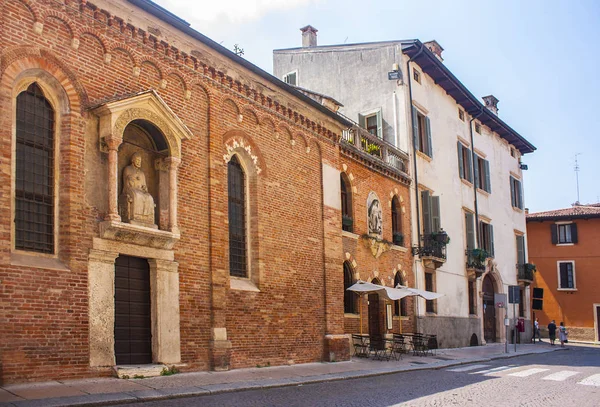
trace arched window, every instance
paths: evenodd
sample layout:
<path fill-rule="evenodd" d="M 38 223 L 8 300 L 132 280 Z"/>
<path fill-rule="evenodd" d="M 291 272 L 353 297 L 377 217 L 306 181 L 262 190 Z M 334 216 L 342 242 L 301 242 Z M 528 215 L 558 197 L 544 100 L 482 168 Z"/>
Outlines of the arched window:
<path fill-rule="evenodd" d="M 342 228 L 344 231 L 353 232 L 352 202 L 352 194 L 349 181 L 344 173 L 340 174 L 341 184 L 341 193 L 342 215 Z"/>
<path fill-rule="evenodd" d="M 54 206 L 54 125 L 55 117 L 54 110 L 37 84 L 33 83 L 16 97 L 16 169 L 15 192 L 15 249 L 45 253 L 54 253 L 54 231 L 55 227 Z"/>
<path fill-rule="evenodd" d="M 395 301 L 394 304 L 395 310 L 394 315 L 399 316 L 407 316 L 407 302 L 406 297 L 399 300 L 400 301 Z M 394 283 L 394 287 L 397 287 L 399 285 L 404 285 L 402 279 L 400 272 L 397 272 L 395 276 Z"/>
<path fill-rule="evenodd" d="M 356 296 L 354 292 L 347 290 L 350 286 L 354 284 L 353 274 L 352 269 L 348 262 L 344 262 L 344 313 L 356 313 Z"/>
<path fill-rule="evenodd" d="M 392 200 L 391 207 L 392 231 L 392 240 L 394 244 L 399 246 L 403 246 L 404 242 L 404 236 L 402 232 L 401 207 L 398 199 L 395 195 Z"/>
<path fill-rule="evenodd" d="M 229 246 L 230 275 L 237 277 L 248 277 L 247 268 L 247 250 L 246 227 L 246 207 L 245 184 L 245 176 L 244 171 L 236 155 L 233 155 L 228 164 L 228 180 Z"/>

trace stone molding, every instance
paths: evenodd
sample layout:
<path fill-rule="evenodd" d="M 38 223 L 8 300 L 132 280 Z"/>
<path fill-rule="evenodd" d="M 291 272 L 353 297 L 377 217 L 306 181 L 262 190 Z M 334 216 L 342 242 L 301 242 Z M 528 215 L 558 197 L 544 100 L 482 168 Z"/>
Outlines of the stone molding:
<path fill-rule="evenodd" d="M 108 220 L 99 223 L 99 234 L 102 239 L 108 239 L 117 241 L 127 243 L 159 249 L 171 250 L 175 244 L 180 238 L 180 234 L 131 224 L 117 221 Z"/>

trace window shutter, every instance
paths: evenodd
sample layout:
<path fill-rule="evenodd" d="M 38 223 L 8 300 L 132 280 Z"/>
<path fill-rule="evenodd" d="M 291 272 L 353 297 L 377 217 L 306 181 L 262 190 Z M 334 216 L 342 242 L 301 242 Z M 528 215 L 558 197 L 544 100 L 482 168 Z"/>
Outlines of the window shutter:
<path fill-rule="evenodd" d="M 429 191 L 421 191 L 422 206 L 422 210 L 423 214 L 422 213 L 423 225 L 423 233 L 426 235 L 431 234 L 432 227 L 431 220 L 431 207 L 430 196 Z"/>
<path fill-rule="evenodd" d="M 458 159 L 459 171 L 459 177 L 463 179 L 467 178 L 465 177 L 465 171 L 463 163 L 463 151 L 464 147 L 460 141 L 458 141 L 457 144 Z"/>
<path fill-rule="evenodd" d="M 376 115 L 377 121 L 377 136 L 381 139 L 383 139 L 383 131 L 382 112 L 381 108 L 377 111 Z"/>
<path fill-rule="evenodd" d="M 516 236 L 517 246 L 517 256 L 518 264 L 524 264 L 525 262 L 525 251 L 524 240 L 524 236 Z"/>
<path fill-rule="evenodd" d="M 475 247 L 475 242 L 474 219 L 474 215 L 471 213 L 467 212 L 466 214 L 465 212 L 466 233 L 467 239 L 467 250 L 473 250 Z"/>
<path fill-rule="evenodd" d="M 440 204 L 440 197 L 438 196 L 431 196 L 431 206 L 432 228 L 432 232 L 438 232 L 441 228 Z"/>
<path fill-rule="evenodd" d="M 428 156 L 432 158 L 433 156 L 432 151 L 431 130 L 430 121 L 429 117 L 425 117 L 425 127 L 427 139 L 427 147 L 425 151 L 426 151 Z"/>
<path fill-rule="evenodd" d="M 494 244 L 493 229 L 493 225 L 489 224 L 488 226 L 490 247 L 490 253 L 491 257 L 494 257 L 495 250 L 494 249 Z"/>
<path fill-rule="evenodd" d="M 568 264 L 566 263 L 561 263 L 559 264 L 560 276 L 560 284 L 559 288 L 568 288 Z"/>
<path fill-rule="evenodd" d="M 476 154 L 474 157 L 474 185 L 476 189 L 479 185 L 479 176 L 480 178 L 479 169 L 479 159 L 480 159 Z"/>
<path fill-rule="evenodd" d="M 364 129 L 366 129 L 366 116 L 359 114 L 358 117 L 359 126 Z"/>
<path fill-rule="evenodd" d="M 558 225 L 554 224 L 550 224 L 551 234 L 551 240 L 552 244 L 558 244 Z"/>
<path fill-rule="evenodd" d="M 516 181 L 516 185 L 518 200 L 518 208 L 523 209 L 523 205 L 522 186 L 521 181 Z"/>
<path fill-rule="evenodd" d="M 491 193 L 491 181 L 489 165 L 489 161 L 487 160 L 483 160 L 484 164 L 485 174 L 485 190 L 489 193 Z"/>
<path fill-rule="evenodd" d="M 578 243 L 577 225 L 576 223 L 572 223 L 570 226 L 571 232 L 571 239 L 572 243 Z"/>
<path fill-rule="evenodd" d="M 515 186 L 514 179 L 512 176 L 509 178 L 511 193 L 511 206 L 516 207 L 515 190 Z"/>
<path fill-rule="evenodd" d="M 416 150 L 420 150 L 421 148 L 420 144 L 419 129 L 418 116 L 416 108 L 413 105 L 412 109 L 412 113 L 413 135 L 413 141 Z"/>
<path fill-rule="evenodd" d="M 467 157 L 467 165 L 468 167 L 466 171 L 466 174 L 468 174 L 468 178 L 467 176 L 468 181 L 473 182 L 473 178 L 472 159 L 472 154 L 470 150 L 468 149 L 466 149 Z"/>

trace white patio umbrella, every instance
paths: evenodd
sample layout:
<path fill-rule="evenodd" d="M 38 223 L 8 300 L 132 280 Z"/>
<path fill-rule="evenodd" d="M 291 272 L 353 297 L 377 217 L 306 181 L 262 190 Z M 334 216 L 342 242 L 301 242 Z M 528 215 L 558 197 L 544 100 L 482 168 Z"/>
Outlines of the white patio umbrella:
<path fill-rule="evenodd" d="M 444 296 L 444 294 L 427 291 L 414 288 L 407 287 L 405 286 L 397 285 L 395 289 L 400 291 L 407 292 L 409 296 L 419 296 L 427 300 L 434 300 Z"/>
<path fill-rule="evenodd" d="M 377 293 L 385 298 L 393 301 L 398 300 L 407 296 L 415 295 L 408 291 L 400 289 L 389 287 L 384 286 L 363 281 L 359 280 L 359 281 L 346 289 L 346 290 L 355 292 L 360 295 L 367 294 Z M 362 336 L 362 308 L 359 304 L 359 313 L 360 333 Z"/>

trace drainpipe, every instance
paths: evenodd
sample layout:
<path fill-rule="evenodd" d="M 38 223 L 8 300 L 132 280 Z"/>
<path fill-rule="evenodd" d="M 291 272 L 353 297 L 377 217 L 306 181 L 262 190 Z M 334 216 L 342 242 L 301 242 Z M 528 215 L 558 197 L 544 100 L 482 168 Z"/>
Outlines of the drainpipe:
<path fill-rule="evenodd" d="M 412 57 L 407 61 L 408 89 L 409 87 L 409 103 L 410 109 L 409 114 L 411 126 L 410 131 L 413 135 L 413 159 L 414 169 L 415 191 L 416 214 L 417 218 L 417 230 L 418 244 L 419 248 L 421 247 L 420 232 L 420 215 L 419 202 L 418 179 L 417 163 L 416 156 L 417 156 L 416 149 L 416 142 L 414 132 L 414 127 L 412 109 L 413 109 L 412 100 L 412 84 L 410 70 L 410 63 L 420 55 L 423 51 L 425 47 L 422 43 L 419 51 Z"/>
<path fill-rule="evenodd" d="M 412 102 L 412 84 L 410 70 L 410 63 L 420 55 L 424 51 L 425 45 L 421 44 L 419 51 L 407 61 L 407 68 L 409 95 L 409 114 L 411 126 L 410 127 L 410 132 L 413 136 L 413 153 L 414 169 L 415 191 L 416 214 L 417 220 L 417 229 L 418 247 L 421 248 L 420 219 L 419 199 L 418 180 L 416 145 L 414 130 L 413 116 L 412 111 L 413 107 Z M 418 298 L 415 302 L 415 308 L 416 314 L 414 323 L 417 333 L 419 330 L 419 312 L 418 305 L 419 301 Z M 416 266 L 415 269 L 415 288 L 418 288 L 416 272 Z"/>
<path fill-rule="evenodd" d="M 473 127 L 472 122 L 483 114 L 483 108 L 480 107 L 479 113 L 475 116 L 473 116 L 469 122 L 470 137 L 472 158 L 472 169 L 474 189 L 474 202 L 475 218 L 475 222 L 476 244 L 478 249 L 480 246 L 480 234 L 479 230 L 478 209 L 477 189 L 477 185 L 475 185 L 475 161 L 476 155 L 474 149 L 474 142 Z"/>

